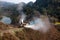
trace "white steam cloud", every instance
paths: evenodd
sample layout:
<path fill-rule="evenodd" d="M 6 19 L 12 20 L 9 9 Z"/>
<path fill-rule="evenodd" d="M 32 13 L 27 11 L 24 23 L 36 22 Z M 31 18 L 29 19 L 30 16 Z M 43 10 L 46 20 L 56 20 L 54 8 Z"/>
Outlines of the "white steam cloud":
<path fill-rule="evenodd" d="M 0 21 L 1 22 L 5 24 L 11 24 L 11 19 L 9 17 L 3 16 L 1 20 Z"/>
<path fill-rule="evenodd" d="M 17 10 L 18 10 L 20 14 L 19 17 L 20 15 L 19 22 L 20 24 L 23 23 L 24 19 L 25 21 L 26 16 L 23 11 L 23 7 L 25 6 L 25 3 L 22 2 L 18 4 Z"/>
<path fill-rule="evenodd" d="M 38 30 L 45 33 L 46 32 L 50 29 L 50 23 L 48 19 L 48 17 L 44 17 L 43 19 L 43 17 L 39 18 L 38 17 L 34 17 L 32 21 L 31 21 L 23 27 L 34 29 L 32 30 Z M 19 21 L 19 23 L 22 23 L 23 24 L 24 19 L 25 21 L 26 16 L 23 11 L 23 9 L 24 3 L 20 3 L 20 5 L 18 5 L 19 14 L 20 12 L 21 14 L 20 15 L 21 17 Z M 40 16 L 41 16 L 41 15 L 40 14 Z"/>
<path fill-rule="evenodd" d="M 45 33 L 46 32 L 48 31 L 50 27 L 50 23 L 48 19 L 49 18 L 40 19 L 42 18 L 33 18 L 35 19 L 28 24 L 27 23 L 25 27 L 28 28 L 30 28 L 36 30 L 38 30 Z"/>
<path fill-rule="evenodd" d="M 19 21 L 20 24 L 23 23 L 26 17 L 26 16 L 22 11 L 21 17 Z"/>

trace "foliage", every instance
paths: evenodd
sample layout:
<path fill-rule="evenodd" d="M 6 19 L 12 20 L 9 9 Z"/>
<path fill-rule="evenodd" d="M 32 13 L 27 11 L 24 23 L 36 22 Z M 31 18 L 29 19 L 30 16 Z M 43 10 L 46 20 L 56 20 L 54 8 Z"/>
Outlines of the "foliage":
<path fill-rule="evenodd" d="M 46 11 L 48 15 L 50 15 L 56 17 L 60 20 L 59 17 L 60 19 L 60 10 L 59 12 L 60 8 L 59 4 L 60 4 L 59 2 L 60 0 L 36 0 L 36 2 L 34 4 L 34 9 L 35 9 L 41 12 L 42 15 L 44 11 L 42 11 L 46 9 L 48 11 Z"/>

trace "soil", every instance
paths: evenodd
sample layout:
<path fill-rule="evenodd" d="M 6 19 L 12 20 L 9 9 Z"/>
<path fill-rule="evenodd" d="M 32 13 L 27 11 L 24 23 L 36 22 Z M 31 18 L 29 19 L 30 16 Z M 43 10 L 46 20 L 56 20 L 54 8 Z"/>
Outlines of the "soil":
<path fill-rule="evenodd" d="M 56 27 L 52 26 L 52 28 L 46 33 L 42 33 L 39 31 L 27 28 L 16 28 L 12 25 L 8 25 L 1 23 L 0 24 L 0 40 L 60 40 L 60 31 L 58 31 Z"/>

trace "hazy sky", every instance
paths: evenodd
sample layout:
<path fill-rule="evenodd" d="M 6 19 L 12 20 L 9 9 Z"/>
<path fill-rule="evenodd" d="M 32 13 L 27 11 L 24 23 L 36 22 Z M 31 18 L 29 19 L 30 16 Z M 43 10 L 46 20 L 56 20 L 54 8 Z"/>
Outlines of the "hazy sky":
<path fill-rule="evenodd" d="M 31 1 L 35 2 L 37 0 L 0 0 L 0 1 L 4 1 L 8 2 L 17 3 L 23 2 L 27 3 Z"/>

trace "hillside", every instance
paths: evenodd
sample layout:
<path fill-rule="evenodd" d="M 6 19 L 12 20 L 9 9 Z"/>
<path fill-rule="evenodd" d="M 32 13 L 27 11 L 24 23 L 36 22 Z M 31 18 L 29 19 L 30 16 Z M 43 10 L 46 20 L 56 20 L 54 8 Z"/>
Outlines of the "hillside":
<path fill-rule="evenodd" d="M 6 7 L 16 5 L 14 3 L 4 2 L 6 1 L 0 1 L 0 7 Z"/>
<path fill-rule="evenodd" d="M 60 40 L 60 32 L 57 31 L 55 27 L 51 28 L 50 31 L 44 34 L 38 31 L 26 28 L 17 28 L 11 25 L 7 25 L 2 23 L 0 23 L 0 40 Z"/>

